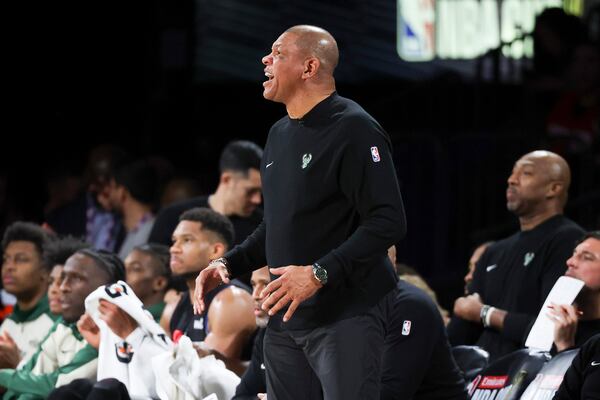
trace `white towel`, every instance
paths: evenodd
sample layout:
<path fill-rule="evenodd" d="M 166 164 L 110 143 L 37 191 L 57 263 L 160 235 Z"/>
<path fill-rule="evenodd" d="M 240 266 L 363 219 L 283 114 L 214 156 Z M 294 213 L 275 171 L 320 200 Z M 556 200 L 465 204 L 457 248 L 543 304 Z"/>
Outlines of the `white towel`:
<path fill-rule="evenodd" d="M 239 376 L 225 368 L 224 363 L 213 356 L 199 358 L 189 338 L 185 335 L 180 338 L 174 353 L 166 353 L 153 357 L 152 364 L 157 379 L 156 388 L 158 396 L 163 400 L 229 400 L 234 396 L 236 388 L 240 381 Z"/>
<path fill-rule="evenodd" d="M 170 354 L 173 344 L 164 331 L 154 320 L 149 312 L 143 308 L 143 304 L 128 285 L 121 280 L 116 283 L 99 287 L 85 299 L 86 312 L 94 319 L 100 330 L 100 341 L 98 361 L 98 372 L 97 379 L 114 378 L 125 384 L 131 397 L 142 398 L 157 398 L 154 373 L 151 367 L 151 361 L 154 356 L 164 353 Z M 115 304 L 137 321 L 139 326 L 124 340 L 114 334 L 100 317 L 98 306 L 101 299 L 108 301 Z"/>

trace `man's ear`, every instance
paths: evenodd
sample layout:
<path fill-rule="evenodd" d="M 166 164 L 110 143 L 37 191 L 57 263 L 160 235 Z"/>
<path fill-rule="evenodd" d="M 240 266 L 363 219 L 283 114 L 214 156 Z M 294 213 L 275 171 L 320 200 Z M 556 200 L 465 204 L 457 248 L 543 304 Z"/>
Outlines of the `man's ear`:
<path fill-rule="evenodd" d="M 230 183 L 233 178 L 233 174 L 229 171 L 225 171 L 221 173 L 220 178 L 220 183 L 226 185 Z"/>
<path fill-rule="evenodd" d="M 153 284 L 153 289 L 156 293 L 157 292 L 165 291 L 168 284 L 168 279 L 164 276 L 159 276 L 154 279 Z"/>
<path fill-rule="evenodd" d="M 211 259 L 222 257 L 225 253 L 227 249 L 225 245 L 226 244 L 224 244 L 220 242 L 216 242 L 211 245 L 212 246 L 211 253 Z"/>
<path fill-rule="evenodd" d="M 555 198 L 559 196 L 563 191 L 564 187 L 563 183 L 558 181 L 554 181 L 549 185 L 546 196 L 548 198 Z"/>
<path fill-rule="evenodd" d="M 304 78 L 309 78 L 315 76 L 320 66 L 320 62 L 318 58 L 314 57 L 310 57 L 305 60 L 304 65 L 304 70 L 302 76 Z"/>

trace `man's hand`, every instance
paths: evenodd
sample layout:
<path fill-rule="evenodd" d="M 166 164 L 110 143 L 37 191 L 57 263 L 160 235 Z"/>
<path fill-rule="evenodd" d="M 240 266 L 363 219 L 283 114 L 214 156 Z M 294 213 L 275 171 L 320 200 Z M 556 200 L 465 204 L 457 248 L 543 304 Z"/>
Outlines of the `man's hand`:
<path fill-rule="evenodd" d="M 558 305 L 553 303 L 549 306 L 551 311 L 547 314 L 554 323 L 554 342 L 558 352 L 568 349 L 575 346 L 575 337 L 577 329 L 578 317 L 578 311 L 573 305 Z"/>
<path fill-rule="evenodd" d="M 196 280 L 193 303 L 195 314 L 202 314 L 205 310 L 204 295 L 222 284 L 229 284 L 230 282 L 229 275 L 226 266 L 221 262 L 215 261 L 217 262 L 212 262 L 204 269 L 200 273 Z"/>
<path fill-rule="evenodd" d="M 0 368 L 8 368 L 15 369 L 21 360 L 21 354 L 19 348 L 10 335 L 7 331 L 3 331 L 5 332 L 0 336 Z"/>
<path fill-rule="evenodd" d="M 84 338 L 90 345 L 96 349 L 100 348 L 99 347 L 100 339 L 100 333 L 99 328 L 89 314 L 85 313 L 80 317 L 77 323 L 77 327 L 79 331 Z"/>
<path fill-rule="evenodd" d="M 481 322 L 480 318 L 480 314 L 483 304 L 479 294 L 475 293 L 470 295 L 458 298 L 455 302 L 454 307 L 454 315 L 466 320 L 479 323 Z"/>
<path fill-rule="evenodd" d="M 262 308 L 272 316 L 288 304 L 292 302 L 283 318 L 283 322 L 287 322 L 292 316 L 301 302 L 314 295 L 323 285 L 314 277 L 311 265 L 307 266 L 298 266 L 292 265 L 290 266 L 275 268 L 271 268 L 270 272 L 275 275 L 281 275 L 270 283 L 262 291 L 261 296 L 264 300 Z"/>
<path fill-rule="evenodd" d="M 258 399 L 261 400 L 267 400 L 267 394 L 265 393 L 260 393 L 258 394 L 257 395 Z"/>
<path fill-rule="evenodd" d="M 122 339 L 124 339 L 132 333 L 138 326 L 137 321 L 131 317 L 131 316 L 116 305 L 105 300 L 100 299 L 98 310 L 100 314 L 100 317 L 114 333 Z"/>

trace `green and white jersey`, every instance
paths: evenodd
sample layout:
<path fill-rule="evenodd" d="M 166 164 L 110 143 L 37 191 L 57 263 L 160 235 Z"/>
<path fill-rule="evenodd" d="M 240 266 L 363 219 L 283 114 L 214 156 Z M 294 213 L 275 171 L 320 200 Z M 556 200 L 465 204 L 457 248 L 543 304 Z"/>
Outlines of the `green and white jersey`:
<path fill-rule="evenodd" d="M 3 400 L 17 400 L 45 399 L 54 388 L 67 384 L 76 379 L 85 378 L 95 381 L 97 373 L 97 350 L 90 346 L 81 335 L 76 327 L 76 323 L 67 324 L 60 318 L 52 327 L 49 333 L 29 362 L 19 369 L 6 369 L 0 370 L 0 385 L 8 389 L 3 398 Z"/>
<path fill-rule="evenodd" d="M 21 361 L 17 367 L 20 368 L 28 362 L 32 355 L 36 352 L 39 345 L 46 336 L 52 327 L 57 317 L 50 313 L 47 295 L 44 295 L 32 310 L 22 311 L 17 304 L 12 312 L 0 327 L 0 334 L 8 332 L 15 342 L 21 352 Z"/>
<path fill-rule="evenodd" d="M 147 307 L 145 307 L 151 314 L 155 321 L 155 322 L 160 323 L 160 321 L 161 317 L 166 305 L 164 301 Z"/>

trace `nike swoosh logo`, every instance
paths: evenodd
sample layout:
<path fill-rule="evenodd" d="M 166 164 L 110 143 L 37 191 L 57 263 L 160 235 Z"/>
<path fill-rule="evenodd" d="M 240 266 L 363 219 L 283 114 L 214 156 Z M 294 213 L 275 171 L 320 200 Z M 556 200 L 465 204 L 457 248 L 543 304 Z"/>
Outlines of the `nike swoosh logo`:
<path fill-rule="evenodd" d="M 591 366 L 596 366 L 600 365 L 600 362 L 594 361 L 592 361 L 591 364 Z"/>
<path fill-rule="evenodd" d="M 495 269 L 496 267 L 497 269 L 497 264 L 494 264 L 486 267 L 486 271 L 489 272 Z"/>
<path fill-rule="evenodd" d="M 266 167 L 267 168 L 271 166 L 274 162 L 271 162 L 267 164 Z"/>

